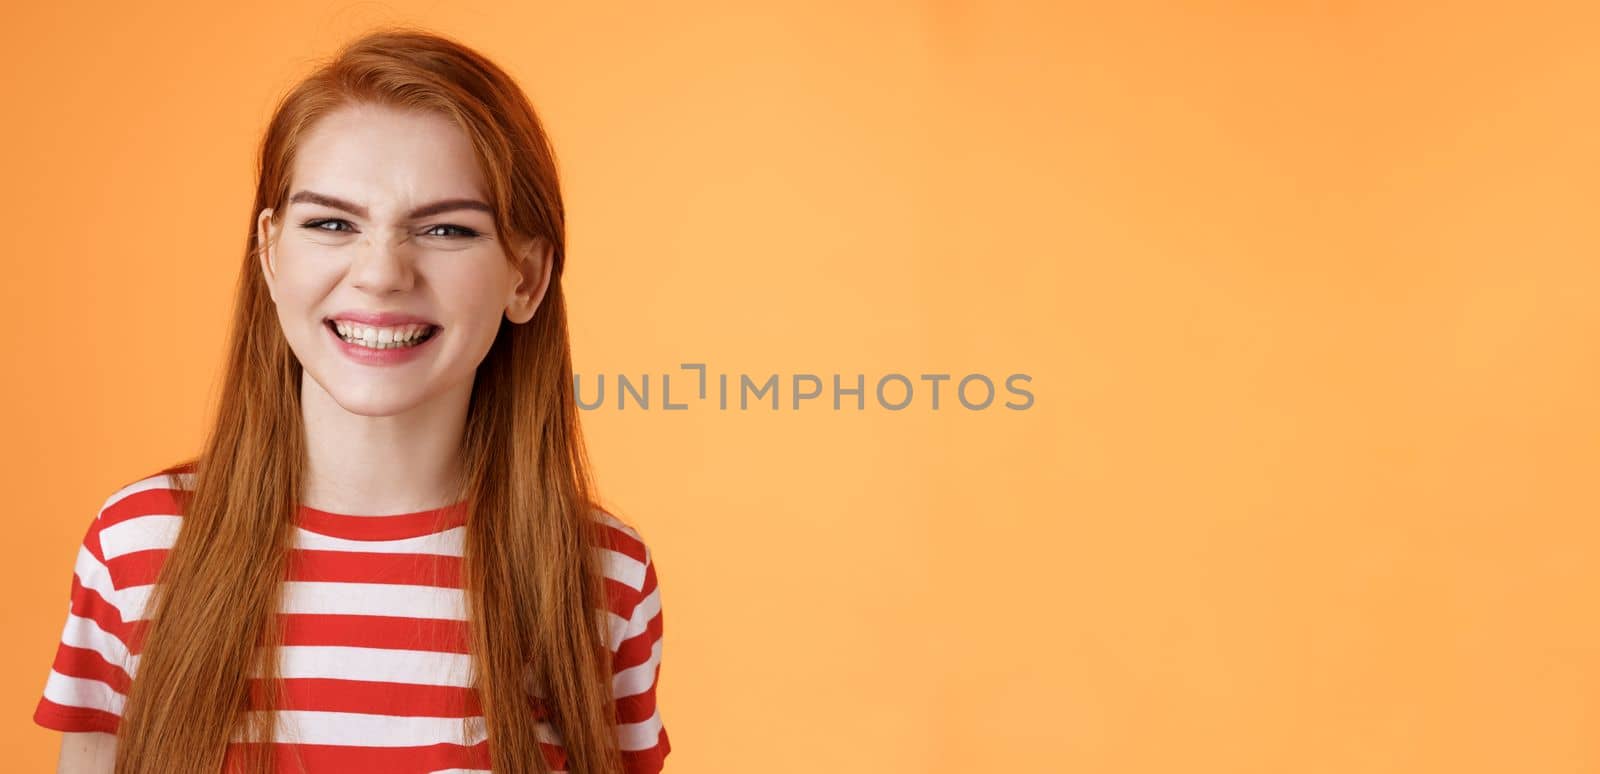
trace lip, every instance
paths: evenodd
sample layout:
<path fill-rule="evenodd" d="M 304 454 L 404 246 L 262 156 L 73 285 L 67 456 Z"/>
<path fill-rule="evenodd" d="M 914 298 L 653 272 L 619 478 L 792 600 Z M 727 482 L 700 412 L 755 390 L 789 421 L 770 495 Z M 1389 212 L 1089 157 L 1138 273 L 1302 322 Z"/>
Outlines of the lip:
<path fill-rule="evenodd" d="M 333 322 L 334 319 L 353 319 L 346 317 L 328 318 L 321 327 L 326 331 L 336 348 L 348 358 L 358 364 L 378 366 L 391 366 L 403 364 L 414 360 L 431 351 L 435 341 L 441 336 L 442 329 L 437 326 L 435 331 L 425 340 L 419 344 L 405 348 L 373 349 L 360 345 L 347 342 L 339 336 Z M 427 322 L 420 320 L 412 320 L 418 322 Z"/>
<path fill-rule="evenodd" d="M 378 327 L 384 327 L 411 324 L 426 324 L 440 327 L 436 322 L 420 316 L 397 312 L 372 312 L 356 310 L 348 310 L 331 315 L 323 321 L 340 320 Z"/>

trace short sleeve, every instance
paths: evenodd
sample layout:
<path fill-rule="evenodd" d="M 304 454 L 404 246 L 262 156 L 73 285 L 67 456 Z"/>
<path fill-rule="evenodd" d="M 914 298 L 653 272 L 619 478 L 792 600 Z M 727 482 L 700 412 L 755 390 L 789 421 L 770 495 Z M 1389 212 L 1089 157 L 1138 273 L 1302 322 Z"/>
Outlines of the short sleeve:
<path fill-rule="evenodd" d="M 116 603 L 118 595 L 100 545 L 100 516 L 89 527 L 76 555 L 66 618 L 56 653 L 33 717 L 37 725 L 64 732 L 117 732 L 131 677 L 127 626 Z"/>
<path fill-rule="evenodd" d="M 670 743 L 657 703 L 656 695 L 663 649 L 663 622 L 660 593 L 652 554 L 646 549 L 640 595 L 626 621 L 621 642 L 614 656 L 613 690 L 616 698 L 618 735 L 626 772 L 630 774 L 654 774 L 661 771 L 670 748 Z"/>

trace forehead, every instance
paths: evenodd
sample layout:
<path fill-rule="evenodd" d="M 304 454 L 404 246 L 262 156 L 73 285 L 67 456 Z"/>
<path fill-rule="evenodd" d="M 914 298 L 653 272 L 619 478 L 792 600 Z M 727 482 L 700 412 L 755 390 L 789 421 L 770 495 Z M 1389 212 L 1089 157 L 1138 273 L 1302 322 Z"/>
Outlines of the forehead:
<path fill-rule="evenodd" d="M 414 204 L 450 197 L 486 198 L 486 185 L 474 150 L 465 132 L 448 117 L 434 112 L 401 109 L 379 105 L 344 105 L 319 118 L 302 136 L 291 173 L 289 191 L 308 189 L 357 202 L 378 211 L 407 208 Z"/>

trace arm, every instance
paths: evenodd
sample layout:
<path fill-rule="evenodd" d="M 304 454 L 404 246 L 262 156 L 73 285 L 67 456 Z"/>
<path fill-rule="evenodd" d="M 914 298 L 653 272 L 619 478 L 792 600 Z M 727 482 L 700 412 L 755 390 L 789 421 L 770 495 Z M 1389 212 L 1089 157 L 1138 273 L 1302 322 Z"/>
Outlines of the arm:
<path fill-rule="evenodd" d="M 615 728 L 626 774 L 660 774 L 671 745 L 656 700 L 663 646 L 662 603 L 654 558 L 638 530 L 601 509 L 600 518 L 609 528 L 603 534 L 608 583 L 612 689 L 616 707 Z"/>
<path fill-rule="evenodd" d="M 656 774 L 662 770 L 670 744 L 657 703 L 657 692 L 663 644 L 663 615 L 653 556 L 646 548 L 641 594 L 628 618 L 622 641 L 613 659 L 614 673 L 613 687 L 617 706 L 617 731 L 627 774 Z"/>
<path fill-rule="evenodd" d="M 116 737 L 112 734 L 100 732 L 67 732 L 62 734 L 62 742 L 58 761 L 57 774 L 111 774 L 113 770 L 116 742 Z"/>
<path fill-rule="evenodd" d="M 131 677 L 127 667 L 132 658 L 125 638 L 130 627 L 117 603 L 119 593 L 99 544 L 102 523 L 98 515 L 86 532 L 74 566 L 69 603 L 60 640 L 32 719 L 41 726 L 62 732 L 57 772 L 68 774 L 108 774 L 113 771 L 119 721 Z"/>

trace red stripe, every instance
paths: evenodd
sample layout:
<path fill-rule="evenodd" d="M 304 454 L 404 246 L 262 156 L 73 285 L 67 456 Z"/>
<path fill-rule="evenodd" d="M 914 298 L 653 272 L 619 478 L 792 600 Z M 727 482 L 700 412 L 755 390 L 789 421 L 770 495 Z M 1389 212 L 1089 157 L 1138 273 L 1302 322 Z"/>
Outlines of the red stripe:
<path fill-rule="evenodd" d="M 279 774 L 305 774 L 309 772 L 421 772 L 452 768 L 488 768 L 487 742 L 469 747 L 447 744 L 413 747 L 377 748 L 279 743 L 274 745 L 273 754 Z M 225 773 L 242 772 L 243 754 L 256 744 L 231 743 L 222 766 Z"/>
<path fill-rule="evenodd" d="M 340 712 L 399 716 L 456 718 L 477 716 L 483 713 L 476 692 L 469 688 L 460 687 L 319 678 L 291 678 L 282 680 L 282 694 L 277 709 Z M 253 678 L 249 681 L 251 709 L 265 709 L 263 682 Z"/>
<path fill-rule="evenodd" d="M 104 682 L 120 693 L 127 695 L 131 679 L 121 666 L 108 661 L 96 651 L 61 643 L 58 648 L 52 666 L 55 671 L 67 676 Z"/>
<path fill-rule="evenodd" d="M 620 553 L 624 554 L 640 562 L 645 562 L 647 557 L 646 548 L 642 542 L 624 530 L 608 523 L 599 523 L 599 531 L 602 545 Z"/>
<path fill-rule="evenodd" d="M 291 548 L 287 562 L 287 578 L 291 580 L 422 585 L 454 588 L 460 586 L 461 557 L 427 554 L 329 551 Z M 155 584 L 170 548 L 156 548 L 128 553 L 105 562 L 119 588 Z"/>
<path fill-rule="evenodd" d="M 639 592 L 623 582 L 607 576 L 605 580 L 607 603 L 609 611 L 621 617 L 627 617 L 639 597 Z"/>
<path fill-rule="evenodd" d="M 658 612 L 647 624 L 644 631 L 624 640 L 613 657 L 613 670 L 618 671 L 643 663 L 649 659 L 656 641 L 661 639 L 663 628 L 662 614 Z"/>
<path fill-rule="evenodd" d="M 664 765 L 664 759 L 671 748 L 665 727 L 659 729 L 657 742 L 654 747 L 643 750 L 633 751 L 622 751 L 624 767 L 627 774 L 656 774 L 661 771 Z"/>
<path fill-rule="evenodd" d="M 80 578 L 75 573 L 72 580 L 70 602 L 70 611 L 75 615 L 93 620 L 100 628 L 120 641 L 127 647 L 134 639 L 142 634 L 144 627 L 141 622 L 125 622 L 118 608 L 102 597 L 96 590 L 82 585 Z"/>
<path fill-rule="evenodd" d="M 468 654 L 470 646 L 469 622 L 452 620 L 380 616 L 319 614 L 278 614 L 285 645 L 312 645 L 366 647 L 433 651 Z"/>
<path fill-rule="evenodd" d="M 46 728 L 66 732 L 90 732 L 97 731 L 115 734 L 120 722 L 120 717 L 107 711 L 70 707 L 55 703 L 46 698 L 41 698 L 32 717 L 35 723 Z"/>
<path fill-rule="evenodd" d="M 656 709 L 656 693 L 654 689 L 655 682 L 652 681 L 651 688 L 641 693 L 628 696 L 617 697 L 615 702 L 616 706 L 616 718 L 619 723 L 633 723 L 642 722 L 649 719 Z M 656 672 L 659 673 L 659 665 Z"/>
<path fill-rule="evenodd" d="M 303 505 L 299 506 L 296 517 L 298 525 L 313 532 L 353 540 L 395 540 L 416 537 L 443 531 L 466 523 L 468 508 L 466 502 L 462 501 L 444 507 L 401 514 L 371 516 L 335 513 Z"/>
<path fill-rule="evenodd" d="M 453 768 L 488 769 L 490 764 L 489 742 L 485 741 L 473 746 L 443 744 L 427 746 L 385 748 L 276 743 L 273 750 L 279 774 L 306 774 L 311 772 L 424 772 Z M 560 746 L 540 742 L 540 746 L 551 770 L 561 770 L 567 767 L 566 754 Z M 250 745 L 235 743 L 229 745 L 223 768 L 228 773 L 241 771 L 242 755 Z"/>
<path fill-rule="evenodd" d="M 166 548 L 156 548 L 130 552 L 104 562 L 108 569 L 118 588 L 123 588 L 154 584 L 163 563 L 170 550 Z"/>
<path fill-rule="evenodd" d="M 159 487 L 130 494 L 107 506 L 100 512 L 99 520 L 100 530 L 140 516 L 151 515 L 170 515 L 179 516 L 183 514 L 182 503 L 187 493 L 183 491 L 164 487 Z"/>

